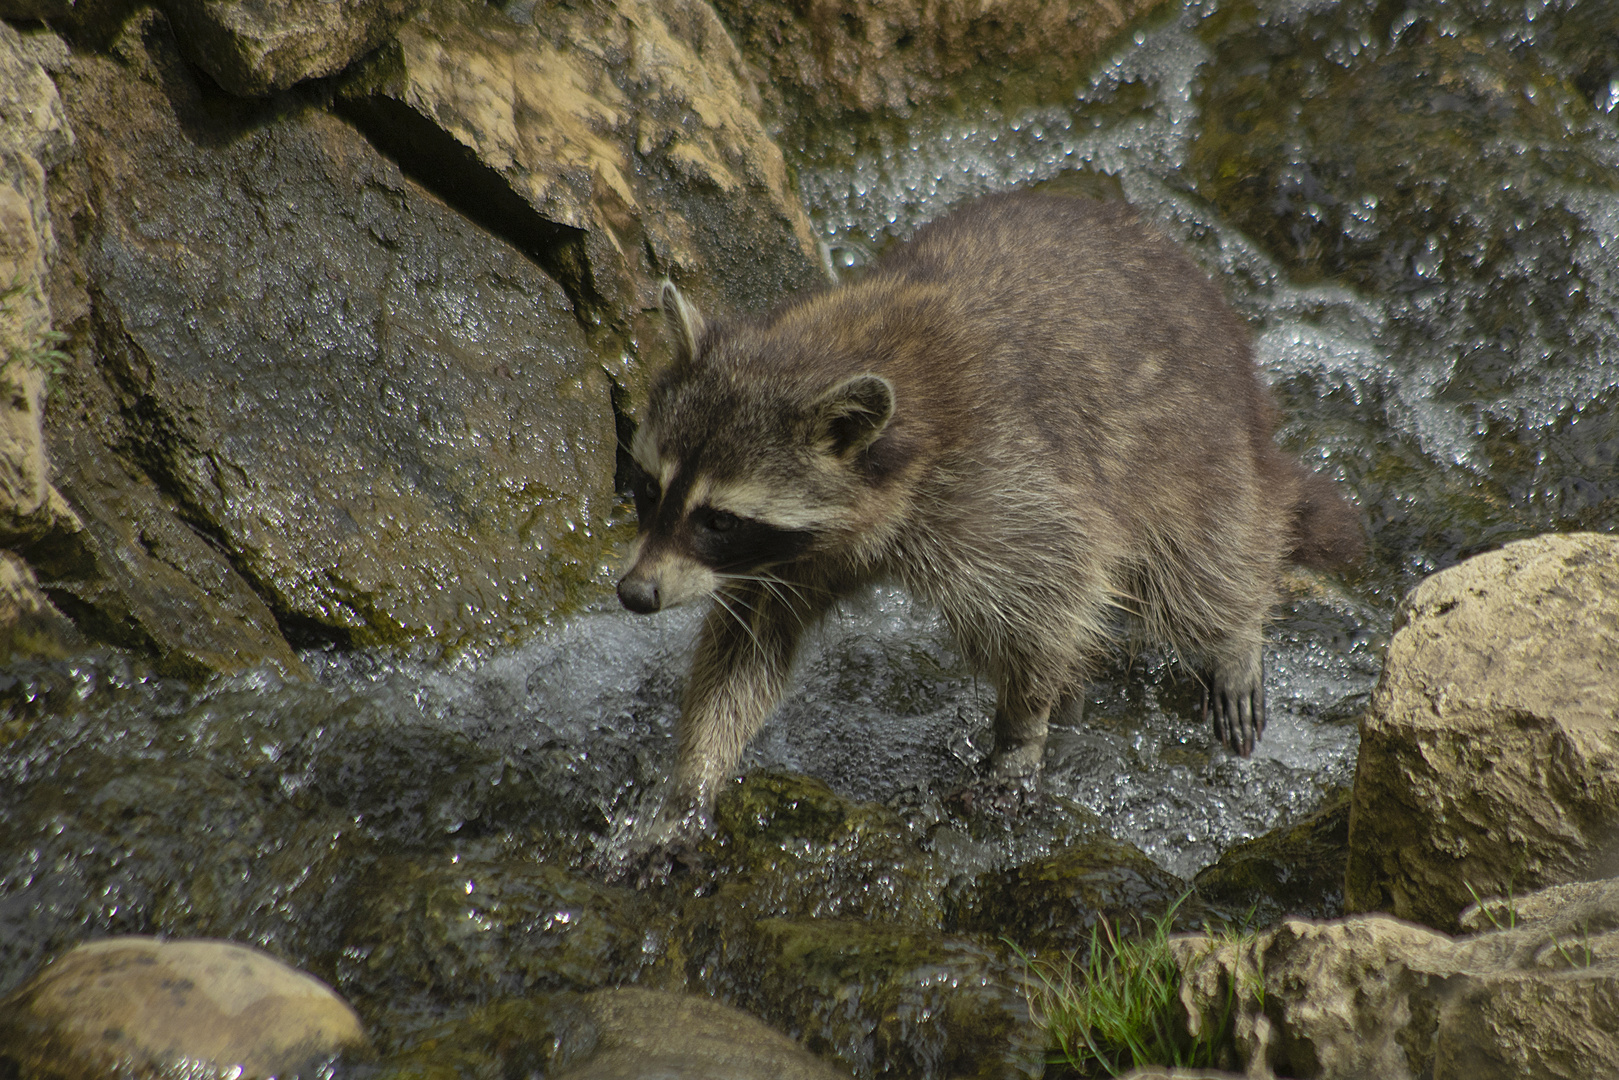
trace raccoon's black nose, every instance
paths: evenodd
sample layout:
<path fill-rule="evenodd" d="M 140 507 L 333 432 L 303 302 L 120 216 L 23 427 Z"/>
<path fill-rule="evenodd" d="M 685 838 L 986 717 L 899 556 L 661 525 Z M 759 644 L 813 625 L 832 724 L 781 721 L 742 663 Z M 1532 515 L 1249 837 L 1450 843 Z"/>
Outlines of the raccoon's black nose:
<path fill-rule="evenodd" d="M 644 578 L 627 576 L 618 583 L 617 592 L 623 606 L 631 611 L 642 614 L 656 613 L 662 607 L 659 592 L 655 583 Z"/>

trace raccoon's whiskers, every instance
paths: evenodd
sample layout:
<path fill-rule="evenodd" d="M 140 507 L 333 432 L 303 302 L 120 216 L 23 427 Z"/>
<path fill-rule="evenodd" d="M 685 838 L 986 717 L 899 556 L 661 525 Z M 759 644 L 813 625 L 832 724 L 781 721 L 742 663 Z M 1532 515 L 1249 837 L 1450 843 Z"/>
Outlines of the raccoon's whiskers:
<path fill-rule="evenodd" d="M 750 613 L 755 612 L 755 608 L 736 593 L 728 594 L 723 590 L 712 593 L 716 604 L 734 619 L 742 630 L 746 632 L 756 652 L 762 653 L 766 650 L 764 644 L 748 618 L 737 611 L 733 604 L 739 604 Z"/>

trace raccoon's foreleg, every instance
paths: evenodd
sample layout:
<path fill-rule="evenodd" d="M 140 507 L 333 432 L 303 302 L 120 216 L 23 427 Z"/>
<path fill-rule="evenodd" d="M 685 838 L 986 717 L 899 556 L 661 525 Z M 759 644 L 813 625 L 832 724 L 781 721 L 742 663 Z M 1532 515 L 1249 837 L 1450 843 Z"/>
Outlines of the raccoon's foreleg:
<path fill-rule="evenodd" d="M 773 711 L 785 689 L 803 632 L 823 615 L 831 603 L 801 586 L 774 581 L 766 583 L 749 582 L 720 589 L 705 619 L 684 696 L 679 729 L 673 808 L 705 823 L 720 786 L 736 768 L 745 747 Z"/>
<path fill-rule="evenodd" d="M 1216 739 L 1241 756 L 1250 756 L 1266 724 L 1263 652 L 1262 645 L 1256 641 L 1249 648 L 1223 658 L 1217 658 L 1210 676 L 1205 682 L 1203 705 L 1203 722 L 1212 721 Z"/>

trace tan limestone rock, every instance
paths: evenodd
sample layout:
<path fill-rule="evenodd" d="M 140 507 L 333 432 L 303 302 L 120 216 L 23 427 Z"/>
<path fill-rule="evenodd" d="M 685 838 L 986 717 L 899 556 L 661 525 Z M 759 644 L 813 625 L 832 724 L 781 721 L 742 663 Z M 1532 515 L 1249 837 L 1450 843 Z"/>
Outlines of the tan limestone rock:
<path fill-rule="evenodd" d="M 757 308 L 818 280 L 819 255 L 807 216 L 792 188 L 783 156 L 759 116 L 760 98 L 744 61 L 714 11 L 704 0 L 615 0 L 568 6 L 493 5 L 465 0 L 434 0 L 399 31 L 397 44 L 347 86 L 351 113 L 372 137 L 424 171 L 461 170 L 452 187 L 487 183 L 489 169 L 538 221 L 531 226 L 496 223 L 508 234 L 528 228 L 546 260 L 585 305 L 610 322 L 654 306 L 658 278 L 673 273 L 703 301 Z M 481 199 L 483 211 L 517 217 L 516 211 L 492 210 L 502 193 Z M 649 323 L 637 331 L 655 346 L 660 328 Z"/>
<path fill-rule="evenodd" d="M 1457 928 L 1457 914 L 1479 895 L 1523 892 L 1550 884 L 1608 876 L 1619 868 L 1619 538 L 1594 534 L 1546 535 L 1476 557 L 1425 580 L 1401 605 L 1382 680 L 1364 720 L 1350 822 L 1346 909 L 1382 910 L 1448 930 Z"/>
<path fill-rule="evenodd" d="M 309 78 L 333 74 L 382 43 L 416 5 L 417 0 L 261 0 L 249 3 L 238 0 L 168 0 L 164 5 L 188 56 L 231 93 L 247 96 L 264 95 Z"/>
<path fill-rule="evenodd" d="M 154 1076 L 185 1067 L 188 1076 L 212 1068 L 211 1076 L 238 1070 L 243 1080 L 282 1075 L 309 1068 L 340 1051 L 363 1047 L 367 1039 L 353 1010 L 324 983 L 257 950 L 223 941 L 131 937 L 109 938 L 81 945 L 52 962 L 0 1005 L 0 1044 L 24 1077 L 46 1074 L 66 1080 L 88 1080 L 113 1075 Z"/>
<path fill-rule="evenodd" d="M 1327 922 L 1288 920 L 1255 937 L 1234 941 L 1187 938 L 1175 942 L 1186 975 L 1181 994 L 1193 1024 L 1216 1023 L 1234 1003 L 1236 1053 L 1248 1076 L 1375 1077 L 1379 1080 L 1539 1080 L 1613 1075 L 1619 1070 L 1619 884 L 1573 892 L 1551 890 L 1524 900 L 1534 916 L 1513 921 L 1510 927 L 1458 939 L 1380 913 Z M 1499 903 L 1494 914 L 1504 928 L 1511 921 Z"/>
<path fill-rule="evenodd" d="M 0 551 L 0 663 L 19 656 L 59 658 L 67 654 L 70 647 L 81 643 L 77 630 L 52 604 L 40 589 L 35 575 L 25 562 L 11 552 Z"/>
<path fill-rule="evenodd" d="M 72 150 L 72 135 L 54 83 L 35 58 L 36 50 L 15 30 L 0 22 L 0 545 L 34 540 L 55 530 L 71 532 L 80 527 L 74 515 L 50 483 L 41 422 L 47 379 L 57 364 L 51 332 L 51 315 L 44 284 L 53 241 L 45 187 L 46 170 Z"/>

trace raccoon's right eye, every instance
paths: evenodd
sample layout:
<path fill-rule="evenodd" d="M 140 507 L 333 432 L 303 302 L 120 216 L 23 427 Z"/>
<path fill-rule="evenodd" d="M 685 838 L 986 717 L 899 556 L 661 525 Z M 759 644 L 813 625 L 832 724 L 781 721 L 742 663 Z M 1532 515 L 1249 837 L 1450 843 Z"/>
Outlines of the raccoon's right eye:
<path fill-rule="evenodd" d="M 656 480 L 644 470 L 637 466 L 631 480 L 631 488 L 638 516 L 643 521 L 647 520 L 658 503 L 660 495 L 660 487 Z"/>

